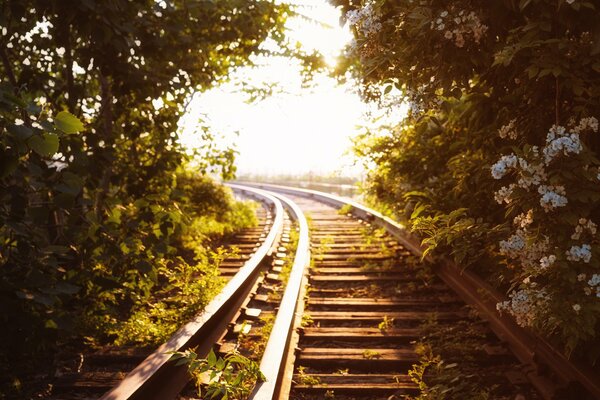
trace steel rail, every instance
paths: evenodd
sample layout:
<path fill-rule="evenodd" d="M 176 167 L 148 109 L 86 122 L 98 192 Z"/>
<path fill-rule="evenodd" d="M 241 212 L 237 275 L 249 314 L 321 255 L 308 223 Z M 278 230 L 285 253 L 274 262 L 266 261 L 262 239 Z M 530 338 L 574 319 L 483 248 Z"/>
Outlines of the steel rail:
<path fill-rule="evenodd" d="M 296 220 L 299 226 L 299 235 L 296 252 L 286 288 L 282 297 L 274 323 L 260 363 L 260 370 L 265 375 L 266 381 L 257 384 L 249 399 L 254 400 L 266 400 L 287 398 L 290 386 L 284 384 L 282 390 L 282 382 L 286 374 L 291 380 L 291 372 L 286 371 L 286 366 L 289 366 L 290 348 L 296 348 L 290 345 L 292 339 L 295 323 L 302 312 L 298 308 L 306 282 L 306 276 L 310 262 L 310 248 L 308 223 L 300 207 L 287 197 L 273 193 L 284 205 L 290 212 L 292 218 Z"/>
<path fill-rule="evenodd" d="M 102 396 L 100 400 L 161 400 L 174 398 L 183 388 L 189 380 L 186 366 L 177 366 L 169 360 L 173 351 L 181 351 L 195 347 L 198 354 L 204 357 L 226 329 L 229 321 L 239 312 L 239 307 L 249 293 L 261 271 L 264 259 L 271 255 L 283 225 L 283 206 L 277 198 L 261 190 L 247 187 L 233 189 L 259 199 L 273 206 L 275 215 L 271 229 L 263 243 L 254 254 L 200 314 L 181 328 L 168 340 L 131 371 L 120 383 Z"/>
<path fill-rule="evenodd" d="M 562 387 L 568 387 L 576 390 L 578 384 L 596 398 L 600 399 L 600 378 L 596 372 L 586 366 L 568 359 L 565 355 L 553 347 L 547 340 L 525 328 L 518 326 L 512 317 L 498 313 L 496 303 L 506 300 L 506 296 L 501 294 L 475 274 L 458 266 L 453 261 L 445 260 L 437 265 L 436 272 L 465 302 L 474 306 L 489 323 L 490 327 L 499 338 L 506 341 L 513 352 L 520 362 L 533 367 L 529 375 L 532 382 L 545 398 L 551 398 L 554 394 L 546 389 L 548 382 L 539 381 L 537 373 L 541 370 L 547 368 L 558 378 L 560 382 L 550 382 Z M 413 235 L 401 224 L 382 214 L 355 201 L 338 196 L 313 190 L 276 185 L 242 182 L 246 186 L 256 187 L 271 191 L 311 198 L 338 208 L 350 205 L 352 214 L 384 229 L 414 254 L 422 256 L 424 249 L 417 237 Z"/>

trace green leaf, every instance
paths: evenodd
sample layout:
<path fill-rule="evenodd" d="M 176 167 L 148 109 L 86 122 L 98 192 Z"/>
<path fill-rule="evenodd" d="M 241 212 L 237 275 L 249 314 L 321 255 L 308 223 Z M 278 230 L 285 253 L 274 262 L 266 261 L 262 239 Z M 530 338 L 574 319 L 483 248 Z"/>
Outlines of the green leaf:
<path fill-rule="evenodd" d="M 41 135 L 32 136 L 28 141 L 28 146 L 37 153 L 41 156 L 51 156 L 55 154 L 58 150 L 59 146 L 59 139 L 57 135 L 50 133 L 44 133 Z"/>
<path fill-rule="evenodd" d="M 216 356 L 212 348 L 208 355 L 207 360 L 208 364 L 211 366 L 215 365 L 217 360 Z"/>
<path fill-rule="evenodd" d="M 13 155 L 8 155 L 4 153 L 0 153 L 0 178 L 4 178 L 10 175 L 17 169 L 18 165 L 18 158 Z"/>
<path fill-rule="evenodd" d="M 50 319 L 45 322 L 45 327 L 49 329 L 58 329 L 58 326 L 54 320 Z"/>
<path fill-rule="evenodd" d="M 66 282 L 57 282 L 54 288 L 57 293 L 70 295 L 75 294 L 81 289 L 80 287 Z"/>
<path fill-rule="evenodd" d="M 21 140 L 21 141 L 26 140 L 33 135 L 33 130 L 27 126 L 23 125 L 9 124 L 11 125 L 8 125 L 7 129 L 16 139 Z"/>
<path fill-rule="evenodd" d="M 25 102 L 20 98 L 8 92 L 3 91 L 0 99 L 4 102 L 8 104 L 13 104 L 18 106 L 22 108 L 26 108 L 27 107 L 27 103 Z"/>
<path fill-rule="evenodd" d="M 74 115 L 66 111 L 61 111 L 55 116 L 54 123 L 57 129 L 67 134 L 73 134 L 82 131 L 84 127 L 83 123 Z"/>

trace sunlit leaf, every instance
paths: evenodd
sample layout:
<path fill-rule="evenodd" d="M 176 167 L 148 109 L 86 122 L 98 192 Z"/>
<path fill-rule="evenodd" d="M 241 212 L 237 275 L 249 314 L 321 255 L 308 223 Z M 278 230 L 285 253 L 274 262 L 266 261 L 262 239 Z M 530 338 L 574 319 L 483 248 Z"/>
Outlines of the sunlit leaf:
<path fill-rule="evenodd" d="M 50 133 L 43 133 L 43 134 L 30 137 L 27 143 L 29 147 L 41 156 L 46 157 L 52 156 L 58 151 L 59 145 L 59 139 L 57 135 Z"/>
<path fill-rule="evenodd" d="M 84 127 L 83 123 L 74 115 L 66 111 L 60 111 L 54 119 L 54 123 L 57 129 L 67 134 L 73 134 L 82 131 Z"/>

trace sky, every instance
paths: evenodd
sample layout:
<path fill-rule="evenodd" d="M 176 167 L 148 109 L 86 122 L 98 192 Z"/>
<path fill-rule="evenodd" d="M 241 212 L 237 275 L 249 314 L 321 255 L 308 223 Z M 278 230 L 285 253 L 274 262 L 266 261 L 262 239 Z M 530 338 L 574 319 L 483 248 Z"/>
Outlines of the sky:
<path fill-rule="evenodd" d="M 248 96 L 240 92 L 234 83 L 228 83 L 196 95 L 188 106 L 188 113 L 182 120 L 183 130 L 181 141 L 187 146 L 194 147 L 200 139 L 192 133 L 194 122 L 202 115 L 212 130 L 222 135 L 221 143 L 233 143 L 238 153 L 236 160 L 238 174 L 257 174 L 266 175 L 314 173 L 318 174 L 359 175 L 361 170 L 353 165 L 353 158 L 350 154 L 351 139 L 356 133 L 368 108 L 362 101 L 351 83 L 341 87 L 334 79 L 324 76 L 316 77 L 310 88 L 303 87 L 298 67 L 290 64 L 289 60 L 257 58 L 258 68 L 243 68 L 235 72 L 231 80 L 252 83 L 264 81 L 270 84 L 278 84 L 283 91 L 261 101 L 246 103 Z M 295 0 L 302 4 L 301 13 L 321 23 L 312 22 L 305 18 L 294 18 L 288 21 L 289 37 L 301 43 L 305 49 L 317 49 L 325 56 L 328 63 L 334 65 L 336 56 L 352 38 L 349 28 L 339 26 L 340 12 L 323 0 Z"/>

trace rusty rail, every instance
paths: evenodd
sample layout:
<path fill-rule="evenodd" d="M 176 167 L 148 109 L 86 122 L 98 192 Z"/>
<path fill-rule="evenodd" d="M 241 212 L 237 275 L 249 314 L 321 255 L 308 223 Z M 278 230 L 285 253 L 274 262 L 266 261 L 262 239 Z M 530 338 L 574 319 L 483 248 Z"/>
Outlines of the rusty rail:
<path fill-rule="evenodd" d="M 294 260 L 287 285 L 280 304 L 275 321 L 260 364 L 260 368 L 267 380 L 257 385 L 249 399 L 256 400 L 269 400 L 279 398 L 287 398 L 289 386 L 284 384 L 282 390 L 282 383 L 285 374 L 291 378 L 291 371 L 285 369 L 291 365 L 287 362 L 291 351 L 296 346 L 289 346 L 292 340 L 294 324 L 297 316 L 303 313 L 297 309 L 305 283 L 305 279 L 310 261 L 309 229 L 307 221 L 301 210 L 293 201 L 279 194 L 272 194 L 279 199 L 290 212 L 292 217 L 296 220 L 299 226 L 299 238 Z"/>
<path fill-rule="evenodd" d="M 283 207 L 280 201 L 273 196 L 259 189 L 236 187 L 232 185 L 233 189 L 271 204 L 275 210 L 275 215 L 271 229 L 265 240 L 256 252 L 244 265 L 225 287 L 209 304 L 204 311 L 176 332 L 172 337 L 149 356 L 125 377 L 119 384 L 102 396 L 100 400 L 122 400 L 129 399 L 150 400 L 154 399 L 161 400 L 173 398 L 178 394 L 188 381 L 189 377 L 185 366 L 176 366 L 169 361 L 171 352 L 197 347 L 196 351 L 202 356 L 206 355 L 227 327 L 228 322 L 239 310 L 240 305 L 248 294 L 261 271 L 263 260 L 272 252 L 276 239 L 283 224 Z"/>
<path fill-rule="evenodd" d="M 461 268 L 450 260 L 446 260 L 437 267 L 437 274 L 466 302 L 474 306 L 489 323 L 491 328 L 498 337 L 506 341 L 520 362 L 532 366 L 531 381 L 545 398 L 551 398 L 553 393 L 547 390 L 547 384 L 553 383 L 563 387 L 580 385 L 593 396 L 600 399 L 600 376 L 590 368 L 570 360 L 541 337 L 517 325 L 513 318 L 497 313 L 496 304 L 506 298 L 479 277 L 470 271 Z M 424 250 L 418 239 L 401 224 L 371 209 L 352 200 L 329 194 L 312 190 L 275 185 L 243 182 L 247 186 L 256 187 L 275 192 L 295 195 L 314 199 L 338 208 L 348 205 L 352 206 L 351 213 L 357 217 L 383 228 L 416 255 L 422 255 Z M 560 382 L 539 381 L 537 372 L 548 369 Z"/>

